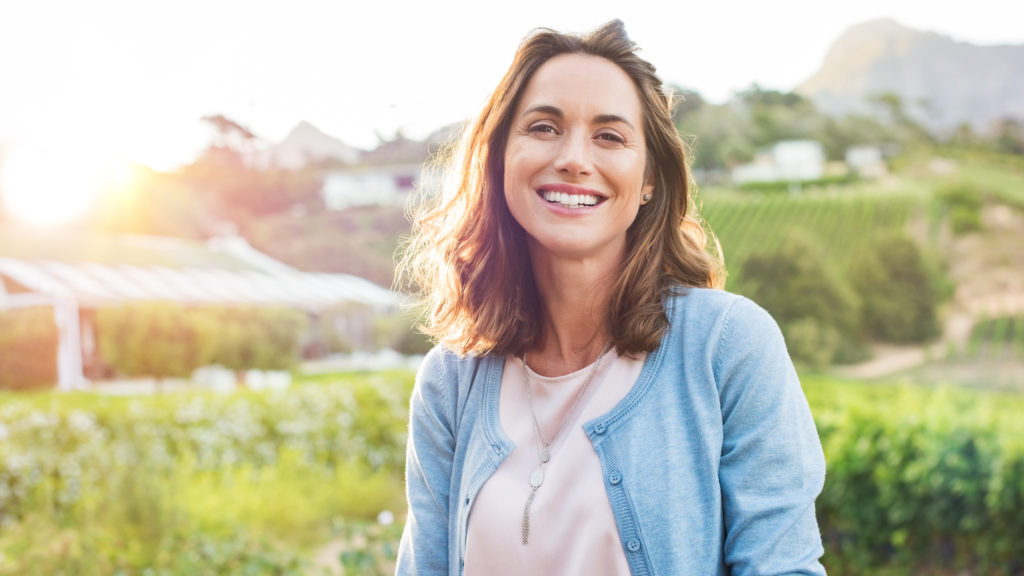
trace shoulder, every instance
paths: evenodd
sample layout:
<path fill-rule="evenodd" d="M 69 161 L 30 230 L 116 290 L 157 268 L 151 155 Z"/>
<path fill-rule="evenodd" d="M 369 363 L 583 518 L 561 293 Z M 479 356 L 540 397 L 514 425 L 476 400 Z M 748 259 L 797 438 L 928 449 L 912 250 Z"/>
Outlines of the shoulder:
<path fill-rule="evenodd" d="M 422 403 L 451 411 L 460 403 L 460 396 L 465 396 L 473 379 L 482 364 L 494 360 L 489 356 L 459 355 L 444 345 L 438 344 L 427 353 L 418 368 L 413 396 L 413 401 Z"/>
<path fill-rule="evenodd" d="M 666 306 L 667 313 L 673 329 L 679 329 L 696 324 L 709 329 L 707 333 L 731 333 L 738 330 L 758 333 L 778 331 L 777 324 L 770 314 L 757 304 L 746 297 L 718 289 L 681 287 L 674 291 Z"/>
<path fill-rule="evenodd" d="M 748 298 L 722 290 L 701 288 L 680 288 L 670 299 L 666 307 L 673 337 L 681 340 L 686 347 L 698 346 L 710 353 L 716 368 L 724 362 L 750 354 L 771 353 L 788 357 L 782 335 L 777 323 L 767 311 Z"/>

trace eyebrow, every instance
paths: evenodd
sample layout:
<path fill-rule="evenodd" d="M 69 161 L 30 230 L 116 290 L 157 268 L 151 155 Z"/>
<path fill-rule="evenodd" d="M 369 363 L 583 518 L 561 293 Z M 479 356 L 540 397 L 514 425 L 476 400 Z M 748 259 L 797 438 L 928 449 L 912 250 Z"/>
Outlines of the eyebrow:
<path fill-rule="evenodd" d="M 560 119 L 564 118 L 564 112 L 555 106 L 542 104 L 535 106 L 529 108 L 523 112 L 523 116 L 533 113 L 540 113 L 550 115 Z M 593 122 L 601 124 L 606 123 L 613 123 L 617 122 L 622 123 L 635 130 L 633 124 L 623 117 L 615 114 L 600 114 L 593 117 Z"/>

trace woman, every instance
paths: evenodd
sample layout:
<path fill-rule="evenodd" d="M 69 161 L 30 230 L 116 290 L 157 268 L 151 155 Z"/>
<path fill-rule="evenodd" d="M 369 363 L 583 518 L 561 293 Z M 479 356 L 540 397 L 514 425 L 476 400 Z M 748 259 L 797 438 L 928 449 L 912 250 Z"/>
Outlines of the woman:
<path fill-rule="evenodd" d="M 821 545 L 813 504 L 823 485 L 824 461 L 815 428 L 776 323 L 751 301 L 714 289 L 720 276 L 687 209 L 689 176 L 682 143 L 672 123 L 670 105 L 652 65 L 641 59 L 617 20 L 583 37 L 541 29 L 523 40 L 512 65 L 455 152 L 453 187 L 420 215 L 406 264 L 428 307 L 428 329 L 441 342 L 422 362 L 412 399 L 407 462 L 408 517 L 398 559 L 398 575 L 596 574 L 600 575 L 821 574 Z"/>

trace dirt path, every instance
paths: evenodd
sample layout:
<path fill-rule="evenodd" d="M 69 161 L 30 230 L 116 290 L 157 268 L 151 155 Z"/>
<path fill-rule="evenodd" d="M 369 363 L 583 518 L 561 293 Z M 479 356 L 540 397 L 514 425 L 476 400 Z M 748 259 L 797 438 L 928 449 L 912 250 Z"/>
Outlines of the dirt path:
<path fill-rule="evenodd" d="M 949 273 L 957 287 L 953 301 L 944 314 L 942 335 L 938 341 L 927 345 L 909 346 L 877 345 L 873 347 L 873 358 L 863 363 L 838 367 L 834 371 L 840 377 L 858 379 L 870 379 L 890 376 L 922 365 L 933 359 L 944 359 L 950 350 L 962 350 L 966 347 L 975 324 L 985 318 L 1024 315 L 1024 249 L 1024 215 L 1005 206 L 996 205 L 986 207 L 982 215 L 983 231 L 949 240 L 944 248 L 950 263 Z"/>

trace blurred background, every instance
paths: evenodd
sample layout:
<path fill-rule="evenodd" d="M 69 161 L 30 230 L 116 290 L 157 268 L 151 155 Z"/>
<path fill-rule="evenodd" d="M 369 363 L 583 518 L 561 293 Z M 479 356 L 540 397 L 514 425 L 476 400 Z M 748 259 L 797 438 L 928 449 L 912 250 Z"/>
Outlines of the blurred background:
<path fill-rule="evenodd" d="M 832 4 L 795 1 L 657 7 L 654 2 L 520 3 L 499 8 L 466 2 L 178 2 L 171 5 L 103 0 L 4 3 L 0 13 L 0 574 L 388 574 L 404 519 L 402 476 L 407 400 L 418 361 L 432 344 L 416 331 L 408 296 L 393 274 L 411 200 L 437 190 L 436 158 L 483 103 L 507 67 L 521 38 L 537 25 L 581 33 L 618 17 L 678 98 L 675 122 L 691 149 L 696 210 L 717 239 L 728 270 L 726 289 L 752 297 L 779 321 L 815 415 L 830 470 L 817 509 L 826 544 L 825 566 L 834 574 L 1024 574 L 1024 179 L 1024 7 L 994 0 L 948 5 L 905 0 Z"/>

